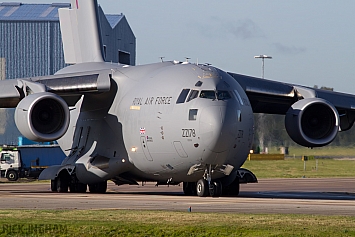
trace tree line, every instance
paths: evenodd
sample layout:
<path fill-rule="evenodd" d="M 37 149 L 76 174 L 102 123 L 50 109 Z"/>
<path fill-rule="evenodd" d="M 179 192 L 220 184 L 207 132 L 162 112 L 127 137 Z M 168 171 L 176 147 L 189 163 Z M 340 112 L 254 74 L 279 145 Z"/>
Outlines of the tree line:
<path fill-rule="evenodd" d="M 285 115 L 258 114 L 254 114 L 255 127 L 254 134 L 254 146 L 256 147 L 258 146 L 262 148 L 265 147 L 287 147 L 298 146 L 298 144 L 296 143 L 289 137 L 285 127 Z M 333 142 L 327 146 L 354 146 L 355 142 L 355 126 L 347 131 L 339 132 L 337 136 Z"/>

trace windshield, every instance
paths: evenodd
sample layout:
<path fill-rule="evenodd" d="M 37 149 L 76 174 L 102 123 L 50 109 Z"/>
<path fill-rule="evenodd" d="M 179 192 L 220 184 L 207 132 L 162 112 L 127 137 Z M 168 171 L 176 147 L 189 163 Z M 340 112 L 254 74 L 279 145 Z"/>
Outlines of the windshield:
<path fill-rule="evenodd" d="M 231 98 L 231 97 L 228 91 L 217 91 L 217 99 L 220 100 L 226 100 Z"/>
<path fill-rule="evenodd" d="M 198 95 L 199 91 L 197 90 L 191 90 L 191 91 L 186 101 L 187 102 L 188 102 L 198 97 Z"/>
<path fill-rule="evenodd" d="M 201 91 L 200 96 L 200 98 L 215 99 L 216 99 L 215 91 L 210 91 L 204 90 L 206 91 Z"/>
<path fill-rule="evenodd" d="M 231 96 L 229 92 L 227 91 L 220 91 L 206 90 L 201 91 L 201 92 L 199 97 L 202 98 L 210 99 L 215 100 L 215 99 L 220 100 L 226 100 L 231 98 Z"/>

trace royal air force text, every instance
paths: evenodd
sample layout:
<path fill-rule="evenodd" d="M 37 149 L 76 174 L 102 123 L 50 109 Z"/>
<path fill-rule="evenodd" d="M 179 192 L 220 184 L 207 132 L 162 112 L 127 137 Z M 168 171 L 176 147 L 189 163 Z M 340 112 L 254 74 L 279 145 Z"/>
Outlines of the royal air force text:
<path fill-rule="evenodd" d="M 172 98 L 173 97 L 149 97 L 145 98 L 141 97 L 142 98 L 134 98 L 132 105 L 167 105 L 171 104 Z"/>

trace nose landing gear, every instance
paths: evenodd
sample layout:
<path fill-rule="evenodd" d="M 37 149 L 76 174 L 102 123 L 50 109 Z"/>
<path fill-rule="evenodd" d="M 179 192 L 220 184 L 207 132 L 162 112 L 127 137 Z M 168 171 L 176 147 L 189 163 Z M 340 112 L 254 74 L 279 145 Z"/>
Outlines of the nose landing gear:
<path fill-rule="evenodd" d="M 239 180 L 237 180 L 232 184 L 228 186 L 224 186 L 220 180 L 216 180 L 209 183 L 206 179 L 202 178 L 197 183 L 193 182 L 184 182 L 183 185 L 183 190 L 185 195 L 190 196 L 194 196 L 196 195 L 200 197 L 205 197 L 209 196 L 213 197 L 228 196 L 237 196 L 239 193 Z"/>
<path fill-rule="evenodd" d="M 204 168 L 204 174 L 202 178 L 196 182 L 183 182 L 183 190 L 185 195 L 192 196 L 196 195 L 200 197 L 204 197 L 209 196 L 213 197 L 228 196 L 238 196 L 239 192 L 240 182 L 240 177 L 245 183 L 252 182 L 257 182 L 257 178 L 253 175 L 254 179 L 242 179 L 252 173 L 249 171 L 241 168 L 233 172 L 232 173 L 233 167 L 228 165 L 222 167 L 224 168 L 219 170 L 218 166 L 214 167 L 211 165 L 206 165 Z M 216 179 L 212 180 L 212 174 L 216 171 L 222 172 L 226 175 L 224 178 Z M 189 175 L 197 171 L 202 171 L 201 166 L 194 165 L 190 170 Z"/>
<path fill-rule="evenodd" d="M 202 197 L 210 196 L 214 197 L 225 196 L 233 197 L 238 196 L 240 188 L 240 183 L 257 183 L 258 181 L 255 175 L 250 171 L 244 168 L 235 169 L 231 165 L 218 166 L 212 167 L 212 165 L 203 165 L 199 164 L 191 167 L 188 173 L 190 175 L 196 172 L 203 172 L 204 170 L 203 178 L 202 178 L 196 182 L 184 182 L 183 185 L 184 194 L 187 195 L 192 196 L 196 195 Z M 221 178 L 212 180 L 212 175 L 214 171 L 223 173 L 226 175 Z"/>
<path fill-rule="evenodd" d="M 205 179 L 201 179 L 197 182 L 196 187 L 196 192 L 197 196 L 202 197 L 210 196 L 213 197 L 218 197 L 222 196 L 222 185 L 221 181 L 218 180 L 208 183 L 209 182 Z"/>
<path fill-rule="evenodd" d="M 209 195 L 212 197 L 218 197 L 222 195 L 222 184 L 220 180 L 217 180 L 213 181 L 212 178 L 212 174 L 214 170 L 212 167 L 212 165 L 208 165 L 208 166 L 205 171 L 204 178 L 201 179 L 197 182 L 196 187 L 196 191 L 197 195 L 201 197 L 205 197 Z"/>

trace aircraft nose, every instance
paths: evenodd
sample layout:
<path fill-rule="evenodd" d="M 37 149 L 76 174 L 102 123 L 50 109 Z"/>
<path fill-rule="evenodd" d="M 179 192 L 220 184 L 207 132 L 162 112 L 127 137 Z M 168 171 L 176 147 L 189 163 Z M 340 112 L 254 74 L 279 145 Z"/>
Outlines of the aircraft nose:
<path fill-rule="evenodd" d="M 203 143 L 210 151 L 218 153 L 223 152 L 231 148 L 233 141 L 234 143 L 236 128 L 236 115 L 234 111 L 228 110 L 226 106 L 211 106 L 203 109 L 200 118 L 200 127 L 201 139 Z"/>

